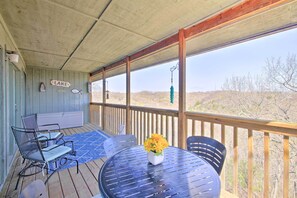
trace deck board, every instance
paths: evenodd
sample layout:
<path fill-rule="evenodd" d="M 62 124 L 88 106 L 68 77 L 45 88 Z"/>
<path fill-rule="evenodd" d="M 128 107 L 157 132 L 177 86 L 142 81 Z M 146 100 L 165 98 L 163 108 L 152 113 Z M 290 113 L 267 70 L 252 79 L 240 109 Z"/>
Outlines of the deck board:
<path fill-rule="evenodd" d="M 83 176 L 84 180 L 86 183 L 88 187 L 91 192 L 92 196 L 97 195 L 99 193 L 98 184 L 98 178 L 97 180 L 98 175 L 94 176 L 87 166 L 85 165 L 87 164 L 82 164 L 82 166 L 80 166 L 81 175 Z"/>
<path fill-rule="evenodd" d="M 60 198 L 58 197 L 75 198 L 79 197 L 82 198 L 89 198 L 96 195 L 100 194 L 98 186 L 98 176 L 100 169 L 106 160 L 106 157 L 94 160 L 87 163 L 79 165 L 80 172 L 78 175 L 76 172 L 76 167 L 71 167 L 73 168 L 63 170 L 56 173 L 50 178 L 46 186 L 48 191 L 49 198 Z M 21 178 L 19 185 L 17 190 L 14 190 L 17 180 L 17 174 L 22 168 L 25 164 L 22 164 L 22 159 L 18 153 L 6 181 L 0 194 L 0 197 L 17 197 L 23 188 L 25 188 L 28 184 L 36 179 L 40 179 L 44 181 L 47 179 L 46 173 L 44 177 L 42 172 L 35 175 L 29 177 Z M 70 135 L 89 131 L 93 131 L 98 129 L 98 127 L 92 124 L 87 124 L 79 128 L 65 129 L 61 131 L 66 135 Z M 235 197 L 235 196 L 223 190 L 220 197 Z"/>
<path fill-rule="evenodd" d="M 63 197 L 63 193 L 60 181 L 59 175 L 57 174 L 53 174 L 51 178 L 49 179 L 47 184 L 48 186 L 49 193 L 49 197 Z"/>
<path fill-rule="evenodd" d="M 63 192 L 64 197 L 70 197 L 74 198 L 78 197 L 78 195 L 75 188 L 73 181 L 68 170 L 64 170 L 66 171 L 59 171 L 59 176 Z"/>

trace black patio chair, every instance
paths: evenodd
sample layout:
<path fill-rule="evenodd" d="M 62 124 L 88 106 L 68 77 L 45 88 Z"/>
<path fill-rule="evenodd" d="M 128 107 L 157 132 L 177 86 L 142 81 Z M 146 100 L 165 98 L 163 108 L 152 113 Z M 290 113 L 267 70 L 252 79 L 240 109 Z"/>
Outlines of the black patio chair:
<path fill-rule="evenodd" d="M 56 143 L 60 140 L 64 141 L 63 138 L 64 137 L 63 133 L 61 133 L 59 124 L 57 123 L 49 124 L 38 126 L 37 121 L 37 115 L 35 114 L 31 114 L 33 115 L 23 116 L 22 115 L 22 120 L 24 128 L 27 129 L 32 129 L 36 131 L 37 133 L 37 137 L 38 137 L 40 141 L 46 141 L 46 142 L 50 141 L 54 141 L 54 143 Z M 47 130 L 39 130 L 39 127 L 48 127 L 51 129 Z M 55 130 L 52 130 L 53 129 Z"/>
<path fill-rule="evenodd" d="M 65 157 L 69 154 L 75 155 L 73 141 L 67 141 L 60 144 L 54 144 L 48 147 L 44 148 L 41 147 L 39 139 L 35 130 L 30 129 L 26 129 L 15 127 L 11 127 L 17 144 L 21 155 L 23 159 L 28 160 L 27 164 L 18 174 L 18 178 L 17 183 L 15 189 L 17 189 L 20 177 L 30 176 L 42 171 L 46 170 L 48 175 L 49 171 L 51 171 L 51 173 L 47 178 L 45 182 L 46 183 L 54 173 L 60 169 L 69 162 L 75 161 L 77 168 L 77 174 L 79 170 L 78 165 L 78 161 L 67 157 Z M 40 171 L 35 172 L 31 173 L 25 171 L 33 167 L 39 167 Z M 65 145 L 70 143 L 70 147 Z"/>
<path fill-rule="evenodd" d="M 205 159 L 216 171 L 220 176 L 220 174 L 225 160 L 226 154 L 226 147 L 221 143 L 214 139 L 208 137 L 200 136 L 192 136 L 187 138 L 187 149 L 192 152 Z"/>
<path fill-rule="evenodd" d="M 137 145 L 136 141 L 136 137 L 133 135 L 115 135 L 117 136 L 113 136 L 104 141 L 104 149 L 107 156 L 107 158 L 109 158 L 118 152 L 126 148 L 132 147 Z"/>

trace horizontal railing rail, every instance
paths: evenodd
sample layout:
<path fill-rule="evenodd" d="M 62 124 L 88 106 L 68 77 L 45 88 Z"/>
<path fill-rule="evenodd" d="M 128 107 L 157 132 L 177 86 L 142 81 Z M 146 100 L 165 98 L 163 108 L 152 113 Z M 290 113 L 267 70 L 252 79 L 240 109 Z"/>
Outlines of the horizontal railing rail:
<path fill-rule="evenodd" d="M 143 107 L 135 106 L 131 106 L 130 108 L 131 110 L 140 111 L 151 113 L 155 113 L 160 114 L 171 116 L 178 116 L 178 112 L 177 110 L 165 109 L 155 108 Z"/>
<path fill-rule="evenodd" d="M 274 121 L 262 120 L 255 119 L 243 118 L 232 116 L 221 115 L 204 113 L 188 112 L 184 113 L 186 114 L 187 119 L 195 119 L 221 124 L 230 125 L 242 128 L 248 128 L 264 132 L 268 132 L 283 135 L 292 136 L 297 137 L 297 124 L 291 123 L 278 122 Z"/>
<path fill-rule="evenodd" d="M 126 106 L 125 105 L 117 104 L 113 104 L 105 103 L 107 104 L 100 103 L 96 102 L 98 103 L 93 102 L 89 104 L 91 105 L 95 105 L 104 106 L 111 107 L 115 108 L 126 109 Z"/>

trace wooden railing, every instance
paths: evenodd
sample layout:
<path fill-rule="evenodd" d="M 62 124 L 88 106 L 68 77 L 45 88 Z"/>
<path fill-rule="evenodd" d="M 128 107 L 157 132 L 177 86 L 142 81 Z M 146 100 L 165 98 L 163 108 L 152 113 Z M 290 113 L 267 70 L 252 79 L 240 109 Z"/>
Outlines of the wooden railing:
<path fill-rule="evenodd" d="M 103 105 L 100 103 L 91 103 L 90 106 L 90 122 L 102 128 L 103 125 L 102 124 L 103 119 L 102 114 L 102 109 Z"/>
<path fill-rule="evenodd" d="M 284 145 L 276 145 L 282 148 L 281 158 L 274 159 L 273 165 L 280 164 L 283 170 L 283 177 L 282 181 L 283 193 L 283 197 L 288 197 L 289 189 L 289 138 L 296 141 L 297 131 L 297 125 L 285 123 L 248 119 L 235 117 L 201 113 L 192 113 L 186 112 L 188 135 L 206 135 L 219 140 L 227 146 L 229 161 L 231 157 L 233 166 L 232 175 L 232 192 L 237 195 L 243 194 L 245 192 L 239 192 L 239 154 L 241 158 L 246 157 L 247 163 L 247 193 L 248 197 L 252 197 L 254 191 L 253 188 L 253 181 L 255 181 L 255 168 L 260 167 L 261 170 L 261 163 L 256 165 L 255 162 L 263 161 L 263 170 L 264 174 L 263 179 L 263 190 L 257 190 L 264 193 L 260 196 L 268 197 L 274 192 L 270 192 L 269 187 L 273 185 L 270 173 L 275 167 L 271 167 L 272 161 L 271 157 L 271 152 L 276 152 L 270 144 L 272 137 L 275 143 L 281 144 L 281 139 Z M 254 142 L 255 138 L 261 138 L 263 143 L 257 144 L 258 154 L 260 148 L 263 156 L 263 160 L 257 153 L 257 158 L 254 157 L 256 148 Z M 222 187 L 226 187 L 225 175 L 225 169 L 221 175 Z M 231 133 L 227 139 L 226 137 L 227 133 Z M 280 195 L 275 194 L 278 198 Z M 248 151 L 245 154 L 244 151 Z M 277 139 L 280 141 L 275 141 Z"/>
<path fill-rule="evenodd" d="M 296 180 L 297 158 L 294 163 L 290 163 L 291 157 L 297 156 L 297 139 L 297 124 L 292 124 L 259 120 L 248 119 L 236 117 L 202 113 L 186 112 L 186 128 L 187 136 L 198 135 L 206 136 L 214 138 L 226 145 L 227 153 L 224 169 L 221 174 L 222 188 L 227 190 L 236 195 L 251 197 L 268 197 L 272 196 L 277 197 L 281 196 L 285 197 L 294 196 L 295 192 L 294 186 Z M 167 138 L 170 145 L 178 146 L 178 111 L 140 107 L 130 107 L 131 119 L 131 133 L 137 137 L 139 144 L 143 144 L 144 140 L 152 133 L 156 133 L 161 134 Z M 125 105 L 115 105 L 105 104 L 104 130 L 117 134 L 117 127 L 121 124 L 125 123 L 125 113 L 126 109 Z M 91 104 L 91 122 L 102 126 L 102 121 L 98 120 L 103 118 L 102 115 L 103 104 Z M 271 189 L 275 184 L 279 190 L 273 193 Z M 290 170 L 295 170 L 294 175 L 290 175 Z M 276 167 L 281 170 L 275 171 Z"/>
<path fill-rule="evenodd" d="M 126 123 L 126 109 L 125 105 L 110 104 L 106 104 L 104 105 L 101 103 L 91 103 L 90 106 L 90 117 L 91 123 L 93 123 L 99 126 L 109 133 L 118 134 L 119 132 L 120 125 L 125 125 Z M 105 107 L 104 109 L 102 108 Z M 104 113 L 104 118 L 103 116 Z"/>
<path fill-rule="evenodd" d="M 156 109 L 152 108 L 140 107 L 131 107 L 132 132 L 137 138 L 139 144 L 143 144 L 145 139 L 153 133 L 161 134 L 166 137 L 170 145 L 177 146 L 178 144 L 177 137 L 178 139 L 178 115 L 177 111 L 171 110 Z"/>
<path fill-rule="evenodd" d="M 177 119 L 178 113 L 174 110 L 167 110 L 157 109 L 142 107 L 138 107 L 130 106 L 131 122 L 131 134 L 135 135 L 139 144 L 143 144 L 144 140 L 153 133 L 161 134 L 168 138 L 169 144 L 173 146 L 178 146 L 178 133 L 177 135 L 178 127 Z M 97 125 L 102 128 L 109 133 L 118 134 L 118 130 L 121 124 L 126 124 L 126 109 L 125 105 L 106 104 L 98 103 L 90 103 L 90 116 L 91 122 Z M 105 115 L 103 118 L 103 106 L 105 106 Z"/>

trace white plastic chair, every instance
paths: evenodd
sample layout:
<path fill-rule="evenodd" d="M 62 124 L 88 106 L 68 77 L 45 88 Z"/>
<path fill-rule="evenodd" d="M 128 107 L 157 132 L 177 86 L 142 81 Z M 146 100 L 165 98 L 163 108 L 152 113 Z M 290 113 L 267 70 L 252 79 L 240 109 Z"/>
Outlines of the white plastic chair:
<path fill-rule="evenodd" d="M 118 152 L 126 148 L 132 147 L 137 145 L 136 138 L 134 135 L 116 135 L 104 141 L 104 149 L 107 156 L 107 158 L 109 158 Z"/>
<path fill-rule="evenodd" d="M 125 126 L 126 125 L 122 124 L 119 126 L 118 133 L 120 135 L 125 135 L 126 133 Z"/>
<path fill-rule="evenodd" d="M 21 193 L 19 197 L 20 198 L 48 198 L 48 195 L 45 184 L 44 183 L 42 180 L 35 180 L 24 188 Z"/>

